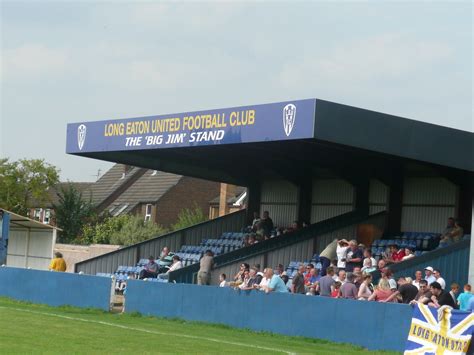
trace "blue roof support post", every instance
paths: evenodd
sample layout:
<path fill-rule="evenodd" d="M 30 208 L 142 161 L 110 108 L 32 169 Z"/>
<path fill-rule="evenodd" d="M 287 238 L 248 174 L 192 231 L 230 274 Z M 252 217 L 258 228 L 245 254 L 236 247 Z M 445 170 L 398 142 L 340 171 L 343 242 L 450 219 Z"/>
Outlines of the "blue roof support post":
<path fill-rule="evenodd" d="M 470 246 L 469 267 L 469 274 L 468 276 L 469 284 L 474 285 L 474 238 L 472 234 L 472 229 L 471 231 Z M 471 196 L 472 200 L 471 219 L 471 226 L 474 225 L 474 196 Z"/>
<path fill-rule="evenodd" d="M 0 265 L 6 264 L 7 254 L 8 242 L 9 224 L 10 218 L 10 214 L 2 210 L 0 210 Z"/>
<path fill-rule="evenodd" d="M 354 210 L 357 211 L 369 213 L 369 198 L 370 180 L 368 175 L 359 176 L 352 180 L 354 187 L 355 196 L 354 201 Z"/>
<path fill-rule="evenodd" d="M 248 198 L 247 209 L 247 217 L 246 215 L 247 224 L 249 225 L 252 223 L 253 219 L 253 213 L 256 212 L 260 215 L 261 193 L 261 182 L 255 181 L 252 184 L 247 187 L 248 195 L 247 200 Z"/>

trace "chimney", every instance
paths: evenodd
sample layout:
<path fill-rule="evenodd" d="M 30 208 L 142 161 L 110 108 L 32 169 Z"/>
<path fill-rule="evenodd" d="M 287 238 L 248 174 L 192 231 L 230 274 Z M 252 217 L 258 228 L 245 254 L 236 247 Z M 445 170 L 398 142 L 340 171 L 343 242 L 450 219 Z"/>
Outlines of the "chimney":
<path fill-rule="evenodd" d="M 223 216 L 229 213 L 229 210 L 227 200 L 229 198 L 235 196 L 236 189 L 236 185 L 224 184 L 226 183 L 221 183 L 220 188 L 219 210 L 219 216 Z"/>

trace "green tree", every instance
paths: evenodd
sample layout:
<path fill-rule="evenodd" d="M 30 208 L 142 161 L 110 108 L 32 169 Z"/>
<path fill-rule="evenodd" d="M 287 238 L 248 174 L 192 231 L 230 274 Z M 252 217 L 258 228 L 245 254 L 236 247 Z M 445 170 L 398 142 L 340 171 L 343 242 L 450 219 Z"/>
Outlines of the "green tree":
<path fill-rule="evenodd" d="M 181 210 L 178 216 L 178 219 L 176 223 L 172 225 L 172 230 L 177 230 L 185 228 L 208 220 L 208 219 L 204 214 L 201 208 L 198 207 L 195 203 L 193 209 L 185 208 Z"/>
<path fill-rule="evenodd" d="M 91 221 L 95 217 L 95 213 L 91 198 L 85 199 L 80 191 L 70 182 L 66 187 L 61 187 L 60 191 L 57 192 L 58 200 L 58 204 L 53 204 L 57 226 L 62 229 L 60 235 L 59 242 L 68 243 L 75 241 L 82 234 L 83 226 Z"/>
<path fill-rule="evenodd" d="M 0 206 L 9 210 L 26 216 L 29 208 L 33 207 L 37 207 L 47 202 L 49 197 L 48 190 L 59 182 L 59 170 L 51 164 L 47 163 L 42 159 L 22 159 L 18 161 L 10 162 L 8 158 L 0 159 Z M 36 205 L 38 206 L 33 206 L 33 200 Z"/>

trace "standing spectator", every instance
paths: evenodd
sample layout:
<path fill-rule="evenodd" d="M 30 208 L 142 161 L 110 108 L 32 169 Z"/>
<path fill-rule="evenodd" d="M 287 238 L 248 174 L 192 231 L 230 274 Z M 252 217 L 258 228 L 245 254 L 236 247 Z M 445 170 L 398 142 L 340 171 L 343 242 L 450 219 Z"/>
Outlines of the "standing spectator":
<path fill-rule="evenodd" d="M 321 276 L 325 276 L 326 274 L 326 269 L 330 266 L 331 260 L 335 259 L 337 256 L 337 251 L 336 253 L 338 243 L 338 239 L 334 239 L 331 243 L 329 243 L 319 256 L 321 264 Z"/>
<path fill-rule="evenodd" d="M 460 221 L 461 220 L 457 219 L 455 221 L 455 226 L 453 231 L 451 234 L 452 239 L 454 243 L 461 241 L 463 237 L 464 233 L 464 231 L 460 223 Z"/>
<path fill-rule="evenodd" d="M 300 265 L 295 276 L 293 278 L 291 288 L 292 293 L 305 294 L 304 276 L 303 274 L 305 270 L 305 266 L 304 265 Z"/>
<path fill-rule="evenodd" d="M 263 276 L 259 284 L 261 290 L 264 290 L 264 287 L 268 286 L 268 283 L 271 281 L 269 280 L 271 279 L 267 278 L 268 272 L 267 274 L 267 269 L 266 267 L 263 271 Z"/>
<path fill-rule="evenodd" d="M 59 252 L 55 252 L 54 255 L 55 256 L 51 261 L 50 265 L 49 266 L 49 270 L 54 271 L 61 272 L 65 272 L 67 268 L 67 266 L 62 254 Z"/>
<path fill-rule="evenodd" d="M 457 295 L 459 292 L 459 285 L 456 283 L 452 283 L 451 285 L 451 289 L 449 293 L 452 298 L 453 298 L 455 306 L 454 308 L 456 309 L 460 309 L 459 308 L 457 301 Z"/>
<path fill-rule="evenodd" d="M 384 268 L 381 274 L 382 278 L 386 279 L 388 282 L 390 286 L 390 289 L 393 291 L 397 290 L 397 282 L 393 279 L 393 275 L 392 271 L 388 268 Z"/>
<path fill-rule="evenodd" d="M 334 270 L 332 267 L 328 267 L 326 276 L 322 277 L 319 281 L 319 288 L 320 296 L 330 297 L 335 281 L 333 278 L 334 274 Z"/>
<path fill-rule="evenodd" d="M 257 225 L 259 221 L 260 223 L 260 217 L 259 213 L 255 211 L 253 214 L 253 219 L 251 227 L 251 230 L 254 232 L 258 231 L 257 230 Z"/>
<path fill-rule="evenodd" d="M 249 268 L 249 264 L 247 263 L 242 263 L 240 266 L 239 270 L 235 276 L 234 277 L 234 282 L 238 283 L 239 285 L 242 281 L 243 283 L 244 274 L 245 270 L 248 270 Z"/>
<path fill-rule="evenodd" d="M 471 286 L 470 284 L 466 284 L 465 286 L 464 284 L 464 292 L 459 295 L 457 300 L 459 307 L 460 310 L 463 311 L 468 311 L 468 305 L 469 301 L 473 296 L 473 294 L 471 292 Z"/>
<path fill-rule="evenodd" d="M 401 297 L 401 302 L 405 304 L 408 304 L 415 299 L 419 292 L 417 287 L 408 282 L 407 281 L 404 277 L 400 277 L 398 281 L 399 286 L 397 291 L 393 292 L 391 296 L 386 299 L 385 302 L 389 302 L 395 299 L 399 294 Z"/>
<path fill-rule="evenodd" d="M 402 261 L 408 260 L 415 257 L 414 251 L 415 251 L 413 247 L 406 247 L 405 250 L 405 255 L 402 259 Z"/>
<path fill-rule="evenodd" d="M 346 261 L 346 266 L 345 270 L 349 272 L 353 272 L 355 267 L 362 267 L 363 255 L 363 251 L 359 248 L 356 240 L 351 240 L 349 243 L 349 248 L 347 251 L 346 258 L 345 263 Z"/>
<path fill-rule="evenodd" d="M 415 272 L 415 280 L 413 280 L 412 284 L 418 288 L 419 290 L 420 286 L 419 288 L 420 281 L 422 280 L 422 271 L 419 270 Z"/>
<path fill-rule="evenodd" d="M 445 290 L 446 284 L 445 280 L 441 277 L 441 274 L 439 269 L 434 269 L 433 271 L 433 275 L 436 279 L 436 283 L 437 281 L 441 286 L 443 290 Z"/>
<path fill-rule="evenodd" d="M 398 263 L 402 261 L 405 256 L 405 252 L 404 249 L 399 249 L 397 245 L 398 244 L 391 244 L 390 246 L 389 244 L 390 252 L 389 256 L 385 258 L 385 262 L 388 264 L 393 263 Z"/>
<path fill-rule="evenodd" d="M 345 270 L 346 264 L 346 257 L 347 251 L 349 247 L 349 243 L 346 239 L 342 239 L 338 241 L 336 249 L 337 261 L 337 268 L 340 270 Z"/>
<path fill-rule="evenodd" d="M 315 268 L 310 269 L 309 278 L 305 279 L 305 285 L 309 287 L 310 286 L 312 286 L 319 282 L 319 281 L 321 278 L 321 276 L 319 274 L 319 270 Z"/>
<path fill-rule="evenodd" d="M 430 266 L 429 266 L 425 268 L 425 279 L 428 283 L 428 285 L 432 285 L 430 284 L 436 281 L 435 275 L 434 277 L 433 273 L 434 269 Z"/>
<path fill-rule="evenodd" d="M 197 284 L 200 285 L 208 285 L 210 284 L 211 276 L 211 271 L 214 265 L 213 254 L 211 250 L 206 250 L 205 255 L 201 258 L 200 263 L 200 268 L 197 276 L 198 280 Z"/>
<path fill-rule="evenodd" d="M 340 290 L 341 294 L 341 298 L 350 299 L 357 299 L 358 297 L 358 292 L 357 288 L 354 283 L 354 274 L 350 272 L 347 275 L 347 279 L 346 283 L 342 285 Z"/>
<path fill-rule="evenodd" d="M 363 252 L 364 257 L 363 264 L 361 271 L 364 273 L 369 273 L 376 270 L 377 265 L 376 260 L 372 257 L 372 253 L 370 249 L 369 248 L 365 248 Z"/>
<path fill-rule="evenodd" d="M 358 291 L 363 282 L 363 276 L 364 274 L 360 271 L 354 271 L 353 273 L 354 277 L 354 281 L 353 281 L 357 289 Z"/>
<path fill-rule="evenodd" d="M 331 292 L 330 297 L 333 298 L 341 298 L 341 290 L 342 284 L 338 281 L 337 280 L 334 284 L 334 288 Z"/>
<path fill-rule="evenodd" d="M 441 285 L 437 282 L 436 281 L 430 284 L 430 290 L 432 294 L 431 300 L 432 301 L 428 303 L 428 305 L 433 307 L 438 308 L 445 305 L 455 308 L 455 303 L 453 299 L 450 294 L 442 290 Z"/>
<path fill-rule="evenodd" d="M 460 220 L 456 220 L 452 217 L 451 216 L 448 220 L 448 225 L 441 235 L 439 247 L 443 247 L 452 244 L 453 242 L 457 242 L 460 241 L 463 235 L 463 229 L 460 224 Z"/>
<path fill-rule="evenodd" d="M 473 313 L 474 313 L 474 297 L 471 297 L 469 300 L 467 307 L 467 311 Z"/>
<path fill-rule="evenodd" d="M 374 300 L 380 302 L 387 300 L 392 294 L 392 291 L 388 282 L 385 278 L 380 278 L 379 282 L 376 288 L 372 294 L 368 299 L 370 301 Z"/>
<path fill-rule="evenodd" d="M 170 268 L 164 273 L 159 274 L 158 277 L 158 278 L 163 279 L 169 279 L 169 273 L 173 271 L 177 270 L 183 267 L 179 257 L 178 255 L 173 255 L 172 260 L 172 264 Z"/>
<path fill-rule="evenodd" d="M 362 277 L 364 278 L 358 292 L 358 299 L 361 300 L 368 300 L 371 295 L 372 295 L 373 291 L 371 287 L 372 287 L 372 275 L 370 274 L 366 274 Z"/>
<path fill-rule="evenodd" d="M 416 303 L 417 302 L 421 303 L 426 304 L 428 303 L 432 295 L 430 290 L 428 286 L 428 282 L 424 279 L 420 281 L 419 286 L 419 290 L 417 296 L 416 296 L 414 301 L 410 302 L 410 304 Z"/>
<path fill-rule="evenodd" d="M 269 236 L 274 228 L 274 225 L 272 220 L 269 215 L 269 212 L 264 210 L 262 219 L 260 221 L 261 228 L 263 229 L 265 237 L 267 235 Z"/>
<path fill-rule="evenodd" d="M 283 280 L 279 276 L 274 274 L 272 269 L 267 267 L 265 276 L 270 280 L 267 286 L 263 286 L 259 285 L 256 287 L 261 288 L 267 293 L 274 292 L 288 293 L 288 290 Z"/>
<path fill-rule="evenodd" d="M 314 269 L 314 265 L 310 263 L 306 267 L 306 272 L 304 274 L 305 285 L 309 284 L 309 280 L 311 277 L 311 270 Z"/>
<path fill-rule="evenodd" d="M 285 275 L 285 273 L 283 264 L 278 264 L 275 269 L 274 275 L 275 274 L 276 274 L 280 276 Z"/>
<path fill-rule="evenodd" d="M 155 261 L 155 260 L 153 256 L 149 256 L 149 262 L 145 265 L 143 271 L 142 269 L 139 275 L 139 279 L 150 278 L 156 278 L 158 274 L 158 265 Z"/>
<path fill-rule="evenodd" d="M 339 270 L 338 275 L 335 279 L 335 281 L 337 281 L 341 282 L 341 286 L 342 285 L 346 282 L 346 271 L 344 270 Z"/>
<path fill-rule="evenodd" d="M 220 284 L 219 282 L 219 287 L 226 287 L 226 275 L 227 274 L 223 273 L 221 274 L 220 274 L 219 278 Z"/>
<path fill-rule="evenodd" d="M 240 289 L 249 289 L 248 286 L 250 279 L 250 270 L 248 269 L 247 268 L 244 272 L 244 277 L 243 282 L 237 287 Z"/>

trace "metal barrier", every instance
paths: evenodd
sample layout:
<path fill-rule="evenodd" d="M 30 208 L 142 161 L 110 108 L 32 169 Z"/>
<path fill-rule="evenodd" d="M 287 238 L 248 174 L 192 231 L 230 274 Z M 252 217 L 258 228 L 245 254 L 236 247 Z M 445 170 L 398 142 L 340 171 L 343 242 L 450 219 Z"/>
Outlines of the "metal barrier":
<path fill-rule="evenodd" d="M 229 231 L 239 231 L 245 226 L 246 210 L 242 210 L 227 215 L 167 234 L 139 243 L 105 254 L 80 262 L 75 265 L 75 272 L 82 272 L 86 274 L 95 274 L 99 272 L 108 273 L 114 273 L 119 265 L 127 265 L 131 266 L 136 264 L 140 258 L 146 258 L 150 255 L 158 256 L 164 246 L 168 246 L 172 252 L 180 249 L 182 245 L 197 245 L 205 238 L 211 238 L 219 236 L 223 233 Z"/>
<path fill-rule="evenodd" d="M 0 296 L 3 296 L 18 300 L 55 306 L 67 305 L 84 308 L 98 308 L 106 311 L 110 310 L 111 304 L 111 297 L 113 294 L 113 283 L 111 278 L 100 277 L 87 275 L 81 275 L 69 273 L 45 271 L 6 267 L 0 267 Z"/>
<path fill-rule="evenodd" d="M 365 347 L 372 350 L 386 350 L 403 351 L 411 322 L 412 308 L 407 305 L 372 302 L 278 293 L 266 294 L 260 291 L 239 291 L 229 288 L 183 284 L 167 284 L 151 282 L 130 281 L 128 285 L 125 312 L 134 312 L 161 317 L 176 317 L 188 320 L 222 324 L 259 331 L 265 331 L 292 336 L 300 336 L 323 339 L 335 342 L 348 343 Z M 308 349 L 309 353 L 317 349 Z"/>

